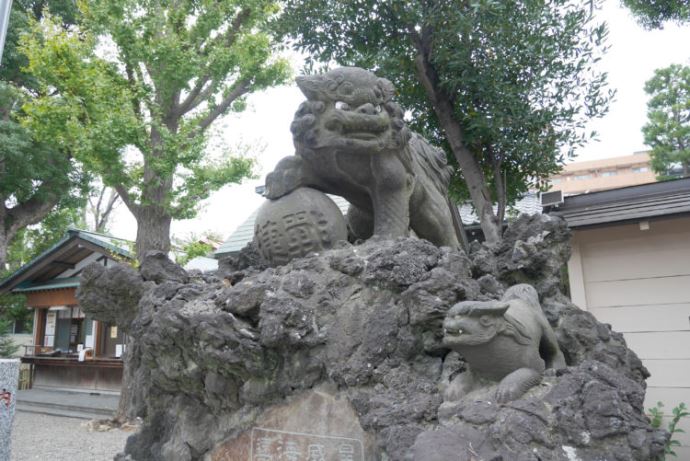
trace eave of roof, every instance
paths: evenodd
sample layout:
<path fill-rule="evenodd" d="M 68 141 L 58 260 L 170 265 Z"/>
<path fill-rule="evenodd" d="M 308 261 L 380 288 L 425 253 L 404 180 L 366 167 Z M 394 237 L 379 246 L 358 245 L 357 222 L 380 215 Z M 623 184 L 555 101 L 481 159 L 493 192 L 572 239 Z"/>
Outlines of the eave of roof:
<path fill-rule="evenodd" d="M 551 213 L 563 217 L 571 228 L 591 226 L 659 217 L 690 214 L 690 177 L 671 181 L 658 182 L 566 197 L 559 207 L 551 210 Z"/>
<path fill-rule="evenodd" d="M 15 287 L 12 291 L 16 293 L 22 293 L 46 290 L 59 289 L 63 288 L 78 287 L 80 284 L 80 277 L 69 277 L 56 279 L 46 282 L 36 283 L 28 282 L 24 282 Z"/>
<path fill-rule="evenodd" d="M 113 253 L 128 259 L 134 259 L 132 253 L 125 249 L 114 244 L 113 242 L 128 242 L 125 240 L 93 232 L 86 231 L 78 229 L 69 229 L 67 235 L 54 245 L 37 256 L 0 282 L 0 293 L 7 291 L 15 286 L 14 282 L 29 270 L 47 259 L 64 246 L 78 239 L 86 241 Z"/>

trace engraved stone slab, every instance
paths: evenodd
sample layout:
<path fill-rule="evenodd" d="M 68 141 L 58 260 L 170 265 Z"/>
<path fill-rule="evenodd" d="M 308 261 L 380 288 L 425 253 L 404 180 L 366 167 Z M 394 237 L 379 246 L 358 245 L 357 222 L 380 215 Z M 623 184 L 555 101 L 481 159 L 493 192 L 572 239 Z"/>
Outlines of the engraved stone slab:
<path fill-rule="evenodd" d="M 325 387 L 320 387 L 291 400 L 287 403 L 275 406 L 268 409 L 258 417 L 255 425 L 238 436 L 219 443 L 205 460 L 210 461 L 368 461 L 377 459 L 374 439 L 362 430 L 358 418 L 350 404 L 344 396 L 340 396 Z"/>
<path fill-rule="evenodd" d="M 318 435 L 259 428 L 253 428 L 251 435 L 251 448 L 249 460 L 255 461 L 271 461 L 275 460 L 298 461 L 302 460 L 315 461 L 364 461 L 363 445 L 361 440 L 342 437 Z"/>
<path fill-rule="evenodd" d="M 10 439 L 13 418 L 15 410 L 20 361 L 17 359 L 0 359 L 0 461 L 10 461 Z"/>

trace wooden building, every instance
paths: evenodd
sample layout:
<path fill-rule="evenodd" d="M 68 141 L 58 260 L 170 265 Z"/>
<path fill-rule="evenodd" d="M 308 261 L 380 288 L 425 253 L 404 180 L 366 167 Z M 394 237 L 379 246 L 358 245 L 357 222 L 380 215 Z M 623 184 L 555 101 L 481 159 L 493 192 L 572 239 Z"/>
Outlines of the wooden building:
<path fill-rule="evenodd" d="M 94 320 L 81 310 L 75 295 L 80 282 L 79 275 L 86 266 L 94 262 L 106 266 L 122 260 L 132 260 L 134 256 L 127 250 L 128 242 L 105 235 L 79 230 L 70 230 L 62 240 L 0 282 L 0 293 L 9 292 L 26 295 L 28 308 L 34 311 L 32 344 L 24 346 L 22 361 L 31 368 L 32 386 L 37 387 L 110 391 L 120 391 L 122 376 L 122 354 L 126 343 L 124 334 L 116 326 Z"/>

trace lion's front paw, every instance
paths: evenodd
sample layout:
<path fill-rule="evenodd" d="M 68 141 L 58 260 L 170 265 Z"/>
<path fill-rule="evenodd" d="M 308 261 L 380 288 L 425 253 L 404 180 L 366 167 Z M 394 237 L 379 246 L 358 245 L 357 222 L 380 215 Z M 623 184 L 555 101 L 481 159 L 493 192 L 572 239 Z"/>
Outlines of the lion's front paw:
<path fill-rule="evenodd" d="M 521 388 L 513 383 L 500 383 L 496 391 L 496 399 L 497 403 L 506 403 L 514 400 L 520 397 L 524 392 Z"/>
<path fill-rule="evenodd" d="M 518 399 L 530 389 L 541 381 L 541 373 L 533 369 L 527 368 L 522 368 L 512 372 L 508 375 L 500 382 L 496 391 L 496 399 L 498 403 L 504 403 Z"/>
<path fill-rule="evenodd" d="M 265 196 L 269 199 L 276 199 L 285 195 L 293 191 L 302 186 L 302 162 L 300 158 L 296 156 L 291 156 L 283 159 L 279 162 L 274 171 L 268 174 L 266 178 L 266 191 Z"/>

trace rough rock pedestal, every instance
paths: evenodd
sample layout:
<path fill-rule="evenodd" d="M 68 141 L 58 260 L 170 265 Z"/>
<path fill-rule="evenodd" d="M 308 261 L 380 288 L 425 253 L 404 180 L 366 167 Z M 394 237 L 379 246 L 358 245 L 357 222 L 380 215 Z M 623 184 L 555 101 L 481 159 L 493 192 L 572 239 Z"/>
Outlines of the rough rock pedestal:
<path fill-rule="evenodd" d="M 11 452 L 11 434 L 13 418 L 15 410 L 19 375 L 19 367 L 20 363 L 19 359 L 0 359 L 0 461 L 9 461 Z"/>
<path fill-rule="evenodd" d="M 83 273 L 81 304 L 86 311 L 98 312 L 99 299 L 119 300 L 119 308 L 134 315 L 125 316 L 132 339 L 127 358 L 137 399 L 136 412 L 145 419 L 141 431 L 129 438 L 122 459 L 147 460 L 252 460 L 287 459 L 416 460 L 647 460 L 659 457 L 667 434 L 651 428 L 642 408 L 647 371 L 619 334 L 573 305 L 560 291 L 559 271 L 568 256 L 568 231 L 563 222 L 546 216 L 522 217 L 510 226 L 500 246 L 473 245 L 469 255 L 413 238 L 370 240 L 360 245 L 342 244 L 331 250 L 294 260 L 284 266 L 262 270 L 245 267 L 218 277 L 190 274 L 188 280 L 177 276 L 145 281 L 132 269 L 91 267 Z M 443 389 L 466 367 L 460 355 L 444 346 L 442 324 L 448 310 L 461 300 L 487 301 L 500 299 L 507 287 L 527 282 L 537 289 L 541 305 L 567 363 L 566 369 L 547 371 L 542 381 L 516 400 L 500 404 L 493 399 L 495 389 L 487 388 L 453 404 L 443 403 Z M 161 262 L 147 257 L 142 264 L 142 273 L 166 273 L 151 268 Z M 141 294 L 135 306 L 133 297 L 116 297 L 124 291 Z M 137 286 L 121 286 L 124 279 Z"/>

